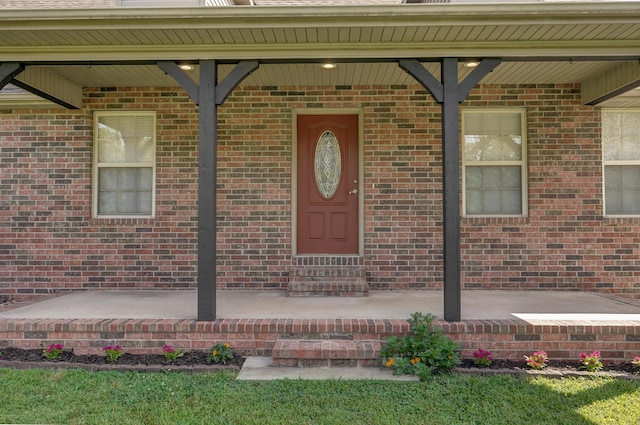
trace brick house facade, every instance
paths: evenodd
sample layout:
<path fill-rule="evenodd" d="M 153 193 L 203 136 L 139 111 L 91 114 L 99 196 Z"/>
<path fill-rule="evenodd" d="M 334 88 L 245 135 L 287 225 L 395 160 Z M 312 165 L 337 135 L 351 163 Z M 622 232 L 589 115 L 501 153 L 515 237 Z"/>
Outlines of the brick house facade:
<path fill-rule="evenodd" d="M 0 295 L 23 299 L 60 291 L 125 288 L 188 288 L 197 286 L 198 110 L 180 87 L 85 88 L 82 110 L 0 110 L 0 148 Z M 442 136 L 440 107 L 420 85 L 309 87 L 277 86 L 260 87 L 240 85 L 219 109 L 217 288 L 285 289 L 292 263 L 292 230 L 293 110 L 323 108 L 360 110 L 363 117 L 364 217 L 364 264 L 371 289 L 436 289 L 442 287 Z M 461 223 L 461 281 L 464 289 L 579 290 L 611 293 L 640 300 L 639 218 L 607 218 L 603 212 L 603 188 L 600 108 L 582 105 L 578 84 L 478 85 L 461 109 L 518 107 L 526 109 L 528 210 L 524 217 L 463 217 Z M 157 146 L 156 205 L 154 218 L 118 219 L 92 218 L 93 112 L 98 110 L 155 111 Z"/>

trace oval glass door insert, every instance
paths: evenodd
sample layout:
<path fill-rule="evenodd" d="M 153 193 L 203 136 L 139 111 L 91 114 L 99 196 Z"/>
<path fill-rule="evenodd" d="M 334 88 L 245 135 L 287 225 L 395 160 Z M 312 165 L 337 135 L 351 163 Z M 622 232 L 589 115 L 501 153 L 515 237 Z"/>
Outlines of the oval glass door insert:
<path fill-rule="evenodd" d="M 330 131 L 324 131 L 321 135 L 316 146 L 314 162 L 316 184 L 323 198 L 328 199 L 332 198 L 335 194 L 339 184 L 341 176 L 341 156 L 339 143 L 334 133 Z"/>

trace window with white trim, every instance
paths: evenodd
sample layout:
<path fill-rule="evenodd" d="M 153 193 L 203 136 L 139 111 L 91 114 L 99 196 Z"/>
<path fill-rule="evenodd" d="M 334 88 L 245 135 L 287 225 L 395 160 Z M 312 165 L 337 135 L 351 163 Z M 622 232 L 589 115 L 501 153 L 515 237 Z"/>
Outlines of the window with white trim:
<path fill-rule="evenodd" d="M 640 215 L 640 110 L 602 110 L 602 138 L 605 211 L 605 215 Z"/>
<path fill-rule="evenodd" d="M 102 111 L 94 113 L 94 158 L 93 181 L 93 209 L 95 217 L 153 217 L 155 206 L 155 171 L 156 161 L 155 112 L 128 112 Z"/>
<path fill-rule="evenodd" d="M 475 109 L 462 111 L 463 165 L 463 208 L 466 216 L 491 216 L 502 215 L 521 216 L 526 214 L 526 148 L 525 113 L 524 109 Z"/>

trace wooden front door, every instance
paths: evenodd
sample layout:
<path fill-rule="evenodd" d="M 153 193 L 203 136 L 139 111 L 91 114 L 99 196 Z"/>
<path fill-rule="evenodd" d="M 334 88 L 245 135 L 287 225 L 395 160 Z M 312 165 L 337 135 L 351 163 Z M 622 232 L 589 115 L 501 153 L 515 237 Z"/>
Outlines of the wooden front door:
<path fill-rule="evenodd" d="M 298 115 L 297 122 L 297 249 L 299 254 L 357 254 L 359 243 L 359 218 L 358 214 L 359 198 L 358 115 Z"/>

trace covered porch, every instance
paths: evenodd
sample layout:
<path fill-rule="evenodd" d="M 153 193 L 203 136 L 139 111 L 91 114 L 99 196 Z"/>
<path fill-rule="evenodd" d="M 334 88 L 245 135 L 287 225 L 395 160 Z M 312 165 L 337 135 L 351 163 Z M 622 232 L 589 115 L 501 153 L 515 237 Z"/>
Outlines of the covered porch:
<path fill-rule="evenodd" d="M 179 248 L 179 262 L 187 271 L 160 270 L 165 264 L 155 264 L 156 285 L 198 286 L 198 320 L 216 319 L 216 287 L 240 285 L 233 279 L 251 264 L 251 256 L 264 251 L 262 241 L 241 241 L 248 257 L 238 268 L 221 270 L 217 223 L 230 205 L 218 206 L 218 109 L 240 83 L 262 88 L 271 96 L 292 95 L 286 110 L 296 109 L 299 88 L 333 86 L 338 93 L 337 107 L 343 110 L 364 109 L 365 100 L 352 104 L 340 93 L 344 87 L 388 85 L 394 90 L 410 85 L 421 85 L 427 92 L 409 98 L 421 104 L 432 97 L 441 108 L 438 119 L 442 150 L 429 159 L 433 161 L 424 172 L 438 174 L 430 186 L 435 202 L 415 196 L 416 209 L 427 203 L 437 205 L 433 226 L 439 230 L 412 241 L 417 271 L 396 284 L 407 288 L 419 274 L 422 287 L 443 287 L 443 318 L 455 322 L 466 315 L 461 311 L 462 267 L 466 263 L 466 278 L 477 277 L 473 265 L 485 261 L 461 250 L 461 232 L 511 232 L 522 238 L 526 231 L 510 224 L 529 223 L 526 213 L 499 229 L 461 229 L 460 186 L 459 107 L 478 84 L 580 84 L 581 105 L 628 105 L 638 100 L 631 90 L 639 84 L 637 10 L 627 5 L 611 3 L 604 14 L 598 4 L 576 6 L 564 4 L 502 5 L 498 15 L 493 5 L 404 5 L 400 7 L 218 8 L 82 10 L 71 16 L 63 10 L 30 11 L 20 10 L 4 13 L 0 87 L 13 83 L 69 109 L 96 109 L 96 99 L 122 87 L 181 87 L 198 109 L 198 156 L 197 231 L 187 236 L 197 240 L 197 259 Z M 109 283 L 86 268 L 106 269 L 113 265 L 102 259 L 101 217 L 92 217 L 86 209 L 83 217 L 57 218 L 65 223 L 81 221 L 90 227 L 91 246 L 77 253 L 76 263 L 67 266 L 65 258 L 38 259 L 34 249 L 34 264 L 61 270 L 61 274 L 43 278 L 70 290 L 106 285 L 126 286 L 129 271 L 141 268 L 124 257 L 122 269 Z M 365 240 L 374 240 L 380 231 L 396 238 L 399 231 L 379 224 L 378 211 L 385 209 L 384 198 L 398 180 L 373 180 L 373 171 L 357 193 L 360 215 L 357 255 L 378 269 L 381 282 L 390 274 L 401 274 L 404 259 L 387 259 L 387 239 L 380 237 L 375 254 Z M 611 288 L 610 293 L 622 291 L 592 272 L 560 262 L 559 271 L 518 269 L 531 253 L 543 259 L 565 245 L 544 242 L 535 250 L 522 249 L 523 244 L 513 244 L 523 253 L 503 266 L 517 269 L 503 284 L 527 287 L 532 276 L 553 277 L 571 274 L 573 288 Z M 296 259 L 296 204 L 277 199 L 284 207 L 268 212 L 283 218 L 277 248 L 260 261 L 278 262 L 280 269 L 249 279 L 249 285 L 286 286 L 286 264 Z M 163 216 L 131 220 L 132 229 L 123 240 L 136 249 L 138 231 L 153 231 L 186 208 L 171 199 L 163 200 L 172 209 Z M 296 177 L 291 160 L 275 175 L 280 183 L 268 196 L 283 196 L 275 190 L 295 185 Z M 195 187 L 191 179 L 176 183 L 169 179 L 160 195 L 168 198 Z M 37 281 L 10 288 L 16 295 L 47 293 Z M 15 265 L 32 246 L 22 248 L 23 238 L 6 244 Z M 308 111 L 331 110 L 332 106 L 320 100 L 302 105 Z M 327 60 L 339 65 L 333 74 L 323 73 L 319 65 Z M 540 225 L 556 241 L 555 228 L 548 226 L 542 209 Z M 118 108 L 136 101 L 125 96 L 106 108 Z M 55 246 L 65 246 L 79 237 L 75 234 L 56 241 Z M 633 298 L 634 284 L 624 281 L 619 286 Z M 414 192 L 420 195 L 423 183 L 413 176 Z M 10 272 L 15 275 L 30 273 L 19 264 Z M 265 184 L 247 172 L 248 184 Z M 568 251 L 569 262 L 586 258 Z M 416 125 L 399 116 L 399 127 Z M 242 197 L 243 186 L 226 200 Z M 237 240 L 231 235 L 224 241 L 234 248 Z M 626 264 L 612 269 L 624 276 Z M 376 169 L 375 161 L 364 161 L 371 171 Z M 31 221 L 30 217 L 16 217 L 13 222 Z M 197 217 L 184 218 L 184 228 Z M 232 277 L 220 283 L 222 272 Z M 402 159 L 390 163 L 400 169 Z M 188 198 L 189 208 L 194 208 L 194 198 Z M 162 244 L 156 250 L 165 256 Z M 184 174 L 188 166 L 175 171 Z M 232 253 L 225 260 L 235 262 Z"/>
<path fill-rule="evenodd" d="M 205 349 L 224 339 L 246 354 L 271 356 L 278 341 L 312 339 L 379 342 L 388 336 L 408 332 L 407 316 L 416 311 L 435 313 L 444 331 L 462 343 L 465 356 L 481 346 L 499 357 L 516 359 L 542 348 L 555 358 L 574 359 L 581 351 L 599 349 L 606 360 L 621 361 L 640 351 L 639 309 L 636 304 L 574 289 L 637 294 L 634 249 L 597 239 L 598 232 L 610 232 L 618 223 L 602 220 L 601 193 L 592 194 L 561 221 L 550 205 L 565 196 L 563 186 L 577 174 L 557 165 L 551 174 L 544 154 L 549 145 L 573 149 L 558 154 L 558 163 L 581 162 L 582 145 L 568 141 L 597 139 L 597 131 L 587 128 L 570 139 L 560 129 L 548 136 L 547 116 L 561 116 L 555 106 L 579 95 L 581 107 L 606 104 L 619 107 L 637 105 L 640 80 L 637 7 L 612 2 L 603 13 L 601 5 L 534 4 L 522 5 L 482 5 L 322 8 L 299 8 L 82 11 L 71 16 L 64 10 L 5 13 L 2 30 L 0 86 L 12 82 L 67 108 L 85 111 L 131 107 L 165 109 L 167 99 L 190 104 L 179 109 L 187 135 L 176 129 L 174 109 L 164 111 L 165 165 L 180 164 L 163 176 L 159 214 L 150 218 L 105 219 L 92 216 L 91 207 L 74 211 L 78 196 L 71 184 L 51 173 L 57 196 L 65 205 L 30 205 L 18 198 L 5 254 L 12 267 L 6 280 L 17 295 L 114 287 L 196 287 L 197 291 L 82 292 L 57 297 L 0 313 L 0 342 L 34 348 L 56 340 L 80 352 L 98 352 L 106 343 L 119 342 L 132 352 L 158 350 L 166 343 L 185 349 Z M 314 113 L 338 109 L 378 115 L 381 125 L 392 108 L 397 125 L 384 134 L 379 154 L 362 159 L 368 180 L 357 195 L 361 213 L 357 256 L 379 271 L 379 280 L 404 273 L 397 285 L 440 288 L 444 291 L 373 291 L 369 299 L 290 299 L 279 291 L 226 291 L 220 285 L 286 286 L 287 268 L 296 258 L 295 223 L 292 110 L 301 108 Z M 459 105 L 470 100 L 485 107 L 511 102 L 521 107 L 535 103 L 539 120 L 538 157 L 529 167 L 537 173 L 530 190 L 551 202 L 515 218 L 462 217 L 460 203 Z M 218 109 L 241 83 L 263 93 L 256 99 L 250 91 L 234 101 L 235 111 L 224 115 L 225 147 L 246 152 L 265 144 L 266 118 L 246 123 L 237 116 L 256 113 L 273 98 L 280 105 L 271 118 L 288 122 L 271 142 L 285 154 L 272 162 L 273 174 L 256 176 L 252 169 L 261 167 L 261 150 L 240 166 L 222 153 L 228 168 L 247 168 L 240 183 L 232 171 L 218 181 Z M 376 176 L 380 158 L 388 158 L 387 144 L 404 154 L 383 163 L 402 170 L 410 185 L 411 219 L 424 216 L 423 205 L 434 206 L 428 221 L 404 221 L 401 227 L 379 225 L 396 221 L 394 215 L 376 217 L 390 208 L 387 197 L 400 197 L 404 180 Z M 487 283 L 505 271 L 502 284 L 525 289 L 536 278 L 538 287 L 571 288 L 572 292 L 463 290 L 487 263 L 485 255 L 497 256 L 496 273 L 487 266 L 481 277 Z M 55 254 L 26 242 L 23 231 L 38 222 L 55 223 Z M 261 224 L 248 231 L 240 227 L 219 238 L 217 223 L 241 222 L 248 207 L 266 211 Z M 90 154 L 73 164 L 71 182 L 81 186 L 87 203 Z M 442 148 L 421 144 L 422 151 L 434 151 L 414 168 L 403 166 L 421 153 L 415 149 L 431 130 Z M 275 216 L 281 219 L 271 253 L 254 234 L 258 226 L 270 240 Z M 235 148 L 229 135 L 246 126 L 256 126 L 245 145 Z M 589 187 L 600 185 L 600 158 L 590 158 L 591 168 L 578 174 L 595 176 Z M 396 252 L 411 238 L 411 276 Z M 418 122 L 422 125 L 400 151 L 398 133 Z M 389 96 L 416 86 L 426 89 L 403 94 L 407 102 L 388 106 Z M 584 228 L 592 228 L 586 239 L 603 247 L 582 252 Z M 560 127 L 573 127 L 576 117 L 572 101 L 570 108 Z M 319 65 L 329 59 L 338 66 L 332 74 L 323 73 Z M 495 100 L 495 86 L 520 90 Z M 145 87 L 165 88 L 152 104 Z M 36 267 L 33 282 L 15 284 L 17 275 L 29 275 Z M 381 127 L 370 126 L 365 142 L 377 139 Z M 80 112 L 74 131 L 92 120 Z M 508 245 L 495 236 L 473 241 L 475 235 L 507 235 Z M 78 135 L 82 149 L 89 149 L 91 136 Z M 270 186 L 268 192 L 244 193 L 257 185 Z M 608 276 L 587 266 L 600 260 Z M 300 93 L 330 86 L 332 94 Z M 492 85 L 480 96 L 472 92 L 480 84 Z M 127 87 L 142 87 L 137 97 L 125 93 Z M 180 235 L 172 225 L 174 216 L 181 216 Z M 413 116 L 401 116 L 406 105 L 414 105 Z M 138 243 L 147 236 L 155 239 L 151 248 Z M 635 234 L 634 228 L 620 226 L 620 234 Z M 277 264 L 265 272 L 257 269 L 268 262 Z M 353 87 L 365 87 L 354 102 Z M 430 228 L 428 234 L 416 236 L 416 229 Z M 81 239 L 87 246 L 69 250 Z M 223 190 L 226 204 L 216 204 Z M 113 258 L 103 258 L 106 244 Z M 101 106 L 100 98 L 117 96 Z M 157 258 L 149 265 L 149 248 Z M 46 219 L 56 207 L 63 212 Z M 41 190 L 30 183 L 23 190 Z M 176 199 L 187 191 L 192 197 Z"/>
<path fill-rule="evenodd" d="M 461 344 L 463 356 L 468 357 L 478 348 L 489 349 L 496 358 L 518 360 L 536 350 L 545 350 L 554 359 L 575 360 L 582 351 L 601 350 L 604 361 L 629 362 L 640 350 L 640 304 L 628 300 L 590 293 L 527 291 L 462 291 L 463 319 L 454 323 L 443 320 L 442 291 L 373 291 L 368 298 L 292 298 L 280 291 L 218 291 L 218 319 L 206 322 L 196 320 L 197 291 L 92 291 L 55 296 L 45 300 L 23 305 L 17 304 L 0 307 L 0 343 L 23 348 L 40 348 L 54 342 L 61 343 L 79 353 L 99 353 L 104 345 L 118 343 L 132 353 L 160 352 L 165 344 L 187 350 L 206 350 L 216 342 L 227 341 L 245 355 L 278 356 L 283 342 L 317 340 L 369 346 L 368 358 L 375 358 L 379 346 L 388 336 L 405 334 L 410 329 L 406 319 L 415 311 L 437 315 L 436 325 Z"/>

